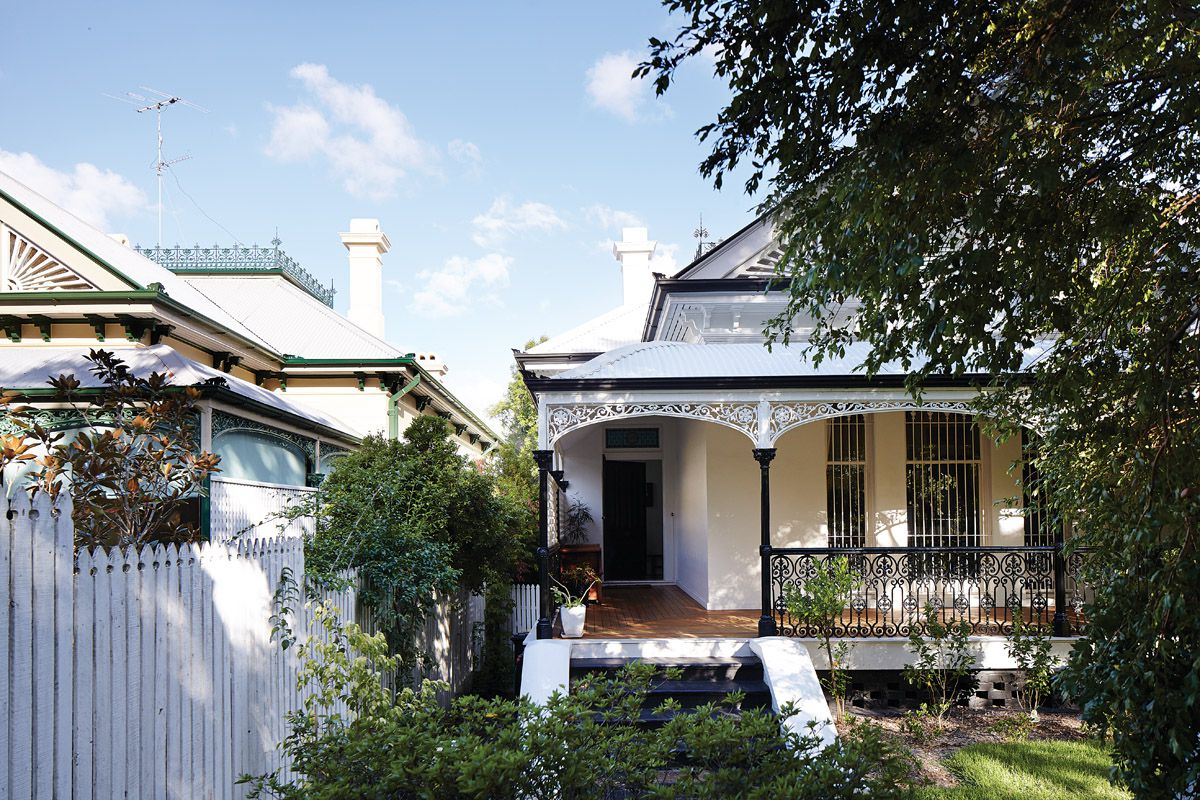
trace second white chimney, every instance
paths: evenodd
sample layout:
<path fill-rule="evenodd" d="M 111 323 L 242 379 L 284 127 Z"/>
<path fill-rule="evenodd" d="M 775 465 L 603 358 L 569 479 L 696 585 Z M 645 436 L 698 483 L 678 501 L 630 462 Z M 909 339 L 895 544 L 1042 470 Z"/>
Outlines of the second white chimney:
<path fill-rule="evenodd" d="M 384 338 L 384 317 L 382 307 L 382 256 L 390 250 L 390 241 L 381 230 L 378 219 L 351 219 L 349 232 L 339 233 L 341 240 L 348 251 L 350 270 L 348 320 L 378 337 Z"/>
<path fill-rule="evenodd" d="M 656 248 L 657 242 L 648 240 L 648 231 L 646 227 L 622 228 L 623 240 L 613 244 L 613 255 L 621 264 L 623 291 L 623 304 L 628 305 L 648 303 L 654 284 L 654 278 L 650 266 L 650 260 Z"/>

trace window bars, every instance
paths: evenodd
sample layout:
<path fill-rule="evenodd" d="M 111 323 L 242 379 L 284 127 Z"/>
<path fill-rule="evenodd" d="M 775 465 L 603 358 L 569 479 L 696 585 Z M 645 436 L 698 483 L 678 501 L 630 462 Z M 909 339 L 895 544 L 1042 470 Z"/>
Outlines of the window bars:
<path fill-rule="evenodd" d="M 978 427 L 970 417 L 951 413 L 916 411 L 907 411 L 906 416 L 906 476 L 908 543 L 910 547 L 970 547 L 983 545 L 979 511 L 980 499 L 981 447 Z"/>
<path fill-rule="evenodd" d="M 866 429 L 865 414 L 831 418 L 827 424 L 828 438 L 826 482 L 827 494 L 828 547 L 865 547 L 866 515 Z"/>
<path fill-rule="evenodd" d="M 1024 545 L 1029 546 L 1054 546 L 1063 523 L 1053 517 L 1048 506 L 1046 492 L 1036 465 L 1039 443 L 1035 435 L 1022 428 L 1021 444 L 1022 448 L 1022 489 L 1024 516 Z"/>

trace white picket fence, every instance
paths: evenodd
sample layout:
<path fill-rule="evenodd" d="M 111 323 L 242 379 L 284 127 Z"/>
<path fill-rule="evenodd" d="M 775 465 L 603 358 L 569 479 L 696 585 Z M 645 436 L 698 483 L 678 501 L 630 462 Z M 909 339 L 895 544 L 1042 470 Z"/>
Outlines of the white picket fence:
<path fill-rule="evenodd" d="M 233 782 L 242 773 L 258 774 L 283 766 L 276 744 L 286 735 L 285 714 L 303 701 L 295 682 L 298 667 L 296 646 L 283 651 L 270 637 L 271 602 L 285 567 L 299 579 L 303 572 L 303 541 L 298 537 L 273 537 L 228 545 L 166 546 L 74 552 L 69 500 L 56 511 L 43 494 L 32 503 L 24 492 L 11 499 L 7 518 L 0 520 L 0 798 L 240 798 L 245 792 Z M 349 590 L 329 596 L 344 621 L 355 618 L 355 591 Z M 291 622 L 301 641 L 314 629 L 311 609 L 300 606 Z"/>
<path fill-rule="evenodd" d="M 512 597 L 513 605 L 511 615 L 511 630 L 513 634 L 526 633 L 535 628 L 540 614 L 540 587 L 536 584 L 514 584 L 512 588 Z"/>
<path fill-rule="evenodd" d="M 289 521 L 282 515 L 301 504 L 318 490 L 310 488 L 284 485 L 224 477 L 212 477 L 209 498 L 211 541 L 222 542 L 291 534 L 312 534 L 314 521 L 308 516 Z"/>

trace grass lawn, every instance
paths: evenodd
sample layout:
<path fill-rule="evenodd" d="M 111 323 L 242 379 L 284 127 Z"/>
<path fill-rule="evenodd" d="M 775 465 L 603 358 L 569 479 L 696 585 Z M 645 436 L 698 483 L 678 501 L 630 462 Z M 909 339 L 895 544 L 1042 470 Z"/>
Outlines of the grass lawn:
<path fill-rule="evenodd" d="M 1096 798 L 1128 798 L 1132 795 L 1109 785 L 1107 777 L 1111 761 L 1105 747 L 1087 741 L 1023 741 L 1004 743 L 977 743 L 964 748 L 946 759 L 946 765 L 962 784 L 954 788 L 924 788 L 917 794 L 921 800 L 1044 800 Z"/>

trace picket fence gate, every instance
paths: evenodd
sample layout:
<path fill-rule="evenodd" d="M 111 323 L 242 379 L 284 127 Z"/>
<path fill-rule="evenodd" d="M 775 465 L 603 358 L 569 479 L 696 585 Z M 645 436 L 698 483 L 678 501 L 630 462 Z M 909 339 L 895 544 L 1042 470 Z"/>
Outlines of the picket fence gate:
<path fill-rule="evenodd" d="M 529 632 L 535 628 L 540 615 L 540 588 L 538 584 L 513 584 L 512 592 L 511 632 L 515 635 Z"/>
<path fill-rule="evenodd" d="M 13 798 L 241 798 L 245 788 L 233 785 L 239 774 L 287 769 L 276 746 L 286 735 L 286 712 L 300 707 L 303 699 L 295 680 L 299 667 L 296 646 L 285 650 L 271 640 L 270 604 L 286 567 L 298 580 L 304 571 L 302 538 L 282 536 L 223 544 L 164 546 L 75 552 L 69 498 L 53 508 L 45 494 L 32 501 L 22 492 L 12 497 L 0 535 L 0 795 Z M 290 622 L 300 642 L 316 632 L 311 608 L 299 603 Z M 355 590 L 327 594 L 342 620 L 355 620 Z"/>

